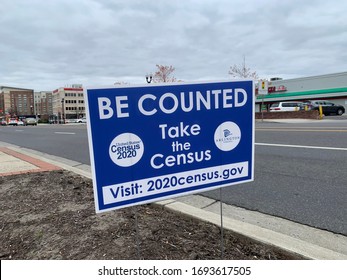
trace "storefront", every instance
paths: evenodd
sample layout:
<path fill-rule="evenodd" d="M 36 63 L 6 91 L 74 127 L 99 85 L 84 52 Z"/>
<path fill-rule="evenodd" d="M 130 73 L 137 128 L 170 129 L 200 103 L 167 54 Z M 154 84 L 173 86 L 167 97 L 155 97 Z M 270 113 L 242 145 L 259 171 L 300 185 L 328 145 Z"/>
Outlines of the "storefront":
<path fill-rule="evenodd" d="M 285 80 L 278 78 L 274 78 L 266 82 L 266 87 L 267 91 L 263 94 L 258 94 L 256 100 L 256 112 L 260 112 L 260 109 L 263 103 L 263 110 L 267 110 L 271 105 L 272 103 L 280 101 L 289 101 L 320 100 L 329 100 L 334 103 L 344 106 L 347 112 L 347 72 L 338 73 L 316 76 Z M 255 90 L 257 95 L 259 89 Z"/>

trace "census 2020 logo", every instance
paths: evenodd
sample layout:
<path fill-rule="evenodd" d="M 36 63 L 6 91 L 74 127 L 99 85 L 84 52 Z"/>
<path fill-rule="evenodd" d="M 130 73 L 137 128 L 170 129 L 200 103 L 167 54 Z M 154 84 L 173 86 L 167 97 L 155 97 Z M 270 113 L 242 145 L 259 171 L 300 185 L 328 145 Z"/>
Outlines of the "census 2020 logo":
<path fill-rule="evenodd" d="M 117 165 L 123 167 L 128 167 L 132 166 L 138 162 L 142 158 L 144 151 L 144 146 L 143 142 L 140 137 L 135 134 L 131 133 L 122 133 L 113 139 L 109 147 L 109 155 L 112 161 Z"/>
<path fill-rule="evenodd" d="M 214 136 L 214 140 L 215 144 L 220 150 L 225 151 L 230 151 L 237 147 L 241 139 L 241 131 L 239 127 L 236 123 L 229 121 L 228 121 L 219 125 L 215 131 Z"/>

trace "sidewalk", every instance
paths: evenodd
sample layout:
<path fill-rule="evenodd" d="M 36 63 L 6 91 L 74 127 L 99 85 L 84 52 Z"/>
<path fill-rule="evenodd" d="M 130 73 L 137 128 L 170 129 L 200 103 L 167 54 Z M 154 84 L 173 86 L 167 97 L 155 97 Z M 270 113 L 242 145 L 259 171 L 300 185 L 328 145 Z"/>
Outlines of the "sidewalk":
<path fill-rule="evenodd" d="M 0 176 L 12 175 L 25 173 L 40 172 L 56 170 L 60 170 L 61 168 L 38 159 L 15 151 L 9 148 L 3 147 L 0 146 Z"/>
<path fill-rule="evenodd" d="M 329 260 L 347 260 L 347 237 L 296 223 L 284 219 L 229 205 L 223 203 L 223 225 L 225 229 L 229 230 L 267 244 L 281 248 L 284 250 L 296 253 L 308 259 Z M 16 174 L 35 172 L 41 172 L 53 170 L 65 169 L 91 179 L 90 166 L 69 160 L 45 154 L 35 151 L 0 142 L 0 177 Z M 221 220 L 220 213 L 220 202 L 200 195 L 192 195 L 163 201 L 156 203 L 175 211 L 218 225 L 220 225 Z"/>

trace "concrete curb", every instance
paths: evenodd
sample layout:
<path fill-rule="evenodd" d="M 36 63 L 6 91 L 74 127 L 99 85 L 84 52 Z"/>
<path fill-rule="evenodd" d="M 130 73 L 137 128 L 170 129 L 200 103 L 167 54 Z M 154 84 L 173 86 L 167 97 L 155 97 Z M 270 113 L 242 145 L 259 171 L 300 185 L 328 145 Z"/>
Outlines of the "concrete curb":
<path fill-rule="evenodd" d="M 223 227 L 228 230 L 268 245 L 281 248 L 281 249 L 301 256 L 308 259 L 327 260 L 347 260 L 347 255 L 342 254 L 304 241 L 261 227 L 223 216 Z M 168 200 L 157 203 L 166 207 L 167 208 L 177 212 L 182 213 L 201 220 L 220 226 L 220 215 L 173 200 Z"/>

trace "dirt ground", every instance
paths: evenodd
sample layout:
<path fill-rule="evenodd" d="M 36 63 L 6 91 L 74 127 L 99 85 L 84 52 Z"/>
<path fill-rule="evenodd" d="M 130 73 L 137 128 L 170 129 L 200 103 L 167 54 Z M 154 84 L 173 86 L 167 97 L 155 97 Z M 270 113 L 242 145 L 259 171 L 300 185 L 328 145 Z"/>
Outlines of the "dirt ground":
<path fill-rule="evenodd" d="M 37 260 L 46 259 L 82 260 L 141 259 L 175 260 L 186 259 L 221 259 L 220 230 L 218 226 L 204 222 L 167 210 L 160 206 L 152 204 L 126 208 L 101 214 L 95 214 L 92 181 L 67 171 L 46 172 L 0 177 L 0 259 L 33 259 Z M 251 260 L 266 259 L 299 259 L 298 257 L 284 252 L 278 249 L 260 244 L 243 237 L 224 230 L 224 252 L 223 259 Z M 138 227 L 135 226 L 135 218 L 138 222 Z"/>

